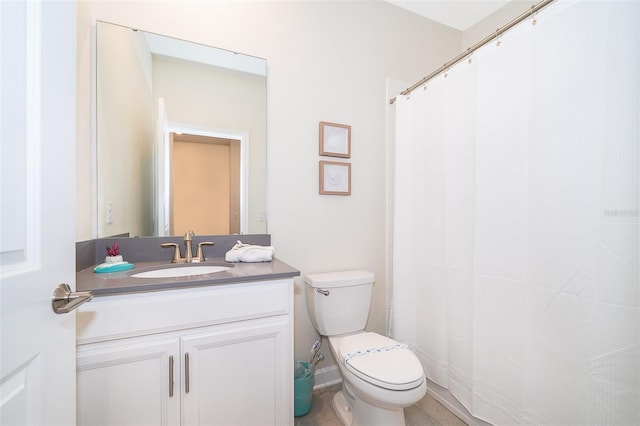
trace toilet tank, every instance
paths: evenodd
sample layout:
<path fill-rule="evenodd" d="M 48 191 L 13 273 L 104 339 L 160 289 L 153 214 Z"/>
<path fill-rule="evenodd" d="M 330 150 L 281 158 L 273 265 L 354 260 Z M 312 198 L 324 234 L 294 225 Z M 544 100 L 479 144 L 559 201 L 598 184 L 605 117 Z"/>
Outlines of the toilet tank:
<path fill-rule="evenodd" d="M 353 270 L 349 271 L 329 272 L 308 275 L 304 277 L 309 315 L 314 326 L 321 335 L 330 336 L 360 331 L 364 329 L 368 318 L 371 302 L 372 292 L 375 275 L 371 272 L 360 270 Z"/>

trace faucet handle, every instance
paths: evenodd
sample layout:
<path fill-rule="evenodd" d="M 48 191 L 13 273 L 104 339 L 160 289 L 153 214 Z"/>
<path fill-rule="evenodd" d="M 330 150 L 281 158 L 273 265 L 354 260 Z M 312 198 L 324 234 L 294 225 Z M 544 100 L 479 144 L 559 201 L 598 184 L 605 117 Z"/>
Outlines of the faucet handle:
<path fill-rule="evenodd" d="M 181 257 L 179 245 L 176 243 L 163 243 L 162 242 L 161 247 L 174 247 L 174 252 L 173 256 L 172 263 L 180 263 L 182 259 Z"/>
<path fill-rule="evenodd" d="M 215 243 L 213 242 L 201 242 L 199 243 L 198 244 L 197 253 L 197 257 L 199 262 L 203 262 L 207 259 L 204 257 L 202 245 L 215 245 Z"/>

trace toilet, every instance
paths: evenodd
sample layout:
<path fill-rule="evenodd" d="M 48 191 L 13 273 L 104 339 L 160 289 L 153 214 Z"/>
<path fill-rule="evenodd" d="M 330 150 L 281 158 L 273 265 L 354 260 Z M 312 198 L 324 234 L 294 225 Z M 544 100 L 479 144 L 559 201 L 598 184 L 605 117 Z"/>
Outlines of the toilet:
<path fill-rule="evenodd" d="M 304 277 L 308 309 L 311 321 L 318 332 L 328 338 L 330 349 L 339 367 L 343 380 L 343 389 L 334 396 L 333 407 L 338 417 L 345 426 L 382 426 L 405 425 L 403 408 L 417 403 L 426 394 L 426 382 L 422 365 L 414 353 L 403 344 L 380 334 L 364 331 L 369 312 L 375 275 L 371 272 L 359 270 L 310 274 Z"/>

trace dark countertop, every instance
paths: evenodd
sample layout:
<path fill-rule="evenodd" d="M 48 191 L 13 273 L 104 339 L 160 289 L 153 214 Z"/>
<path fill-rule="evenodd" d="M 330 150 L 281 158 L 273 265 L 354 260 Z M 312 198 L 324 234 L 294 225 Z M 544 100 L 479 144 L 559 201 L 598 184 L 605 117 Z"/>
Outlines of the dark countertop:
<path fill-rule="evenodd" d="M 76 291 L 91 291 L 94 296 L 114 295 L 132 292 L 141 292 L 176 289 L 200 286 L 210 286 L 242 282 L 288 278 L 299 276 L 300 272 L 287 264 L 274 258 L 271 262 L 240 263 L 226 263 L 223 258 L 212 258 L 202 263 L 184 264 L 172 264 L 166 261 L 136 262 L 134 269 L 126 271 L 107 273 L 94 273 L 93 266 L 81 270 L 76 273 Z M 185 277 L 157 278 L 135 278 L 131 275 L 147 270 L 163 267 L 177 267 L 191 265 L 233 265 L 230 269 L 216 273 Z"/>

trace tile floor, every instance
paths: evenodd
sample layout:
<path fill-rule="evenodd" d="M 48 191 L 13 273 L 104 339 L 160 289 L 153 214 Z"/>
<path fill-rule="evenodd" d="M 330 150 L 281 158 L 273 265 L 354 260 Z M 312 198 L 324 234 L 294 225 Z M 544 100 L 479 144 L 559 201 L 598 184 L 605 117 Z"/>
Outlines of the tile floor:
<path fill-rule="evenodd" d="M 423 399 L 413 406 L 409 407 L 405 409 L 405 421 L 407 426 L 425 426 L 429 425 L 448 426 L 464 426 L 465 423 L 449 411 L 437 401 L 427 394 Z M 342 426 L 334 412 L 331 405 L 333 396 L 337 391 L 341 390 L 342 384 L 335 385 L 315 390 L 313 394 L 312 405 L 311 411 L 304 416 L 296 417 L 294 422 L 294 426 Z"/>

